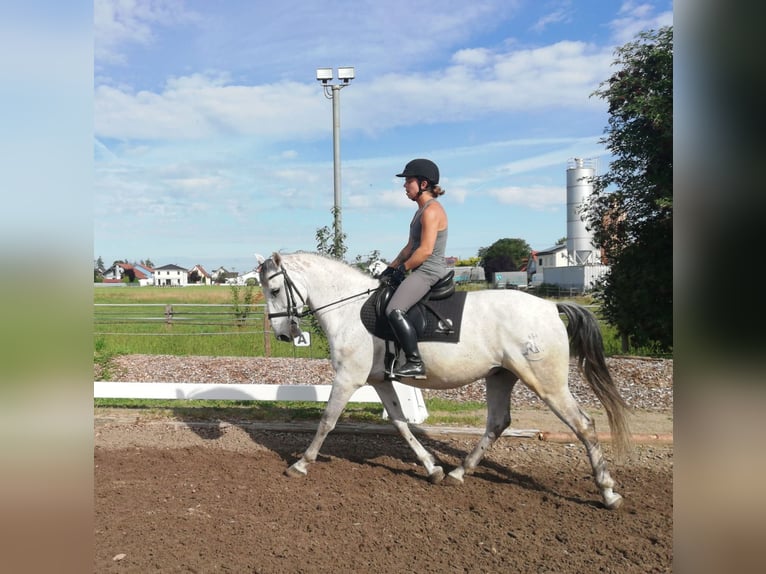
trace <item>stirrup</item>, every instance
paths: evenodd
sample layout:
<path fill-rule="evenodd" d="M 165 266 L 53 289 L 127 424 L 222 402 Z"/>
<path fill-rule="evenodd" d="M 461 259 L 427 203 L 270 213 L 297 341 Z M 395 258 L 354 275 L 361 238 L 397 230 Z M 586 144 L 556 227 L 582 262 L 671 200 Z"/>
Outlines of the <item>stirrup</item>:
<path fill-rule="evenodd" d="M 424 364 L 422 362 L 418 364 L 414 364 L 408 361 L 406 363 L 397 369 L 393 369 L 392 378 L 412 378 L 418 380 L 423 380 L 427 378 Z"/>

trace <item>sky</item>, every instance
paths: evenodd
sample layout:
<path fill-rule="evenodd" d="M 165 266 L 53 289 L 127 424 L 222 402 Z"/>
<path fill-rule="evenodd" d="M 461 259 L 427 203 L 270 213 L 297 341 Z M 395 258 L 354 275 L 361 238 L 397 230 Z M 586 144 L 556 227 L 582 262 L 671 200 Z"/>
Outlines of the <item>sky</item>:
<path fill-rule="evenodd" d="M 608 169 L 610 158 L 602 140 L 608 121 L 606 102 L 591 94 L 614 73 L 615 50 L 643 31 L 674 24 L 671 1 L 525 0 L 326 0 L 322 2 L 305 0 L 94 0 L 94 252 L 107 266 L 119 259 L 215 269 L 221 266 L 243 273 L 258 265 L 254 254 L 316 249 L 316 229 L 334 224 L 333 104 L 315 78 L 318 67 L 354 66 L 355 78 L 337 93 L 340 117 L 341 219 L 349 261 L 377 250 L 384 259 L 392 260 L 407 242 L 409 222 L 417 206 L 405 197 L 402 178 L 395 177 L 412 158 L 426 157 L 439 165 L 449 225 L 447 255 L 467 259 L 501 238 L 521 238 L 536 250 L 549 248 L 566 235 L 566 168 L 574 157 L 592 159 L 598 175 Z"/>

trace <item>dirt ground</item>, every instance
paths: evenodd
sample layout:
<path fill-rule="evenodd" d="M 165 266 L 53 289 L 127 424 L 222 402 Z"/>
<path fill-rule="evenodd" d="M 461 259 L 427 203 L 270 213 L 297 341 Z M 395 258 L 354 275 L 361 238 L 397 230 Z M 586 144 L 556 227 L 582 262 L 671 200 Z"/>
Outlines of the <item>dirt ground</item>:
<path fill-rule="evenodd" d="M 633 573 L 673 571 L 673 441 L 645 439 L 623 465 L 614 465 L 609 442 L 604 444 L 611 472 L 626 503 L 617 511 L 604 510 L 582 444 L 543 441 L 533 438 L 501 437 L 474 474 L 461 486 L 431 485 L 411 450 L 389 426 L 344 425 L 328 436 L 318 460 L 303 479 L 288 478 L 283 472 L 309 444 L 317 422 L 291 430 L 252 424 L 202 424 L 138 419 L 132 414 L 102 412 L 95 417 L 95 572 L 234 572 L 238 573 L 409 572 Z M 449 472 L 473 446 L 479 435 L 440 429 L 418 437 Z M 634 432 L 659 436 L 672 431 L 672 412 L 633 415 Z M 535 414 L 516 413 L 514 428 L 548 425 L 544 430 L 563 430 Z"/>

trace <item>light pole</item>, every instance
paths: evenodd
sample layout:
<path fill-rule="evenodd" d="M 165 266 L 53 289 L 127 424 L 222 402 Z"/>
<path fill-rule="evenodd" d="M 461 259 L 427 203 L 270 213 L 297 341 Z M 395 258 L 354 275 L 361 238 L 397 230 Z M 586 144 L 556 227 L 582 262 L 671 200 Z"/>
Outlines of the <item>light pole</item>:
<path fill-rule="evenodd" d="M 354 67 L 338 67 L 337 71 L 339 83 L 332 84 L 334 73 L 333 68 L 316 68 L 316 79 L 322 83 L 325 97 L 332 100 L 333 108 L 333 156 L 334 204 L 334 246 L 336 250 L 341 244 L 342 231 L 341 214 L 341 182 L 340 159 L 340 90 L 348 85 L 355 76 Z"/>

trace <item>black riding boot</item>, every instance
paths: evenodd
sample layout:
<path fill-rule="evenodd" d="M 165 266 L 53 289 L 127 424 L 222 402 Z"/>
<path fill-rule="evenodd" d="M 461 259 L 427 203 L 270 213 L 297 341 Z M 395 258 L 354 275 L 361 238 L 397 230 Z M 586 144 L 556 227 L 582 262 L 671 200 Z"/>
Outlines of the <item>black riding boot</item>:
<path fill-rule="evenodd" d="M 388 318 L 390 324 L 406 356 L 406 363 L 402 366 L 394 370 L 394 377 L 408 378 L 425 379 L 426 375 L 425 367 L 418 350 L 417 333 L 407 318 L 405 313 L 401 310 L 395 309 L 389 313 Z"/>

